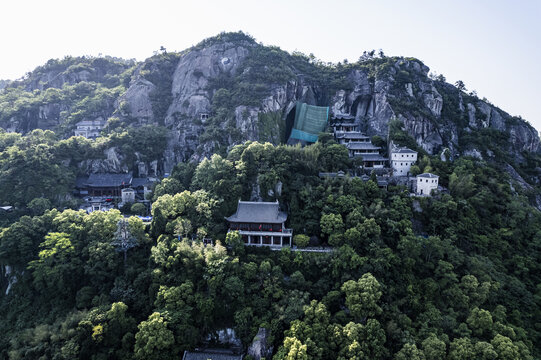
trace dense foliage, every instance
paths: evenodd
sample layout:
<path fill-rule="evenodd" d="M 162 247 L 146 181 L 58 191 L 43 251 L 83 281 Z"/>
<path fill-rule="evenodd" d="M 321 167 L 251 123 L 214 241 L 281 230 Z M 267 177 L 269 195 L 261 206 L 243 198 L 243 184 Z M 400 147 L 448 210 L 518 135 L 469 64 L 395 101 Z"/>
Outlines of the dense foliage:
<path fill-rule="evenodd" d="M 14 213 L 4 214 L 0 220 L 0 224 L 6 224 L 24 214 L 31 215 L 37 212 L 41 214 L 45 210 L 54 207 L 60 208 L 77 206 L 77 200 L 69 195 L 75 186 L 75 177 L 86 170 L 80 168 L 80 164 L 94 160 L 102 160 L 106 158 L 106 150 L 113 148 L 124 158 L 125 163 L 133 165 L 136 160 L 149 161 L 160 157 L 164 150 L 166 133 L 163 127 L 149 125 L 137 128 L 117 129 L 95 141 L 89 140 L 82 137 L 73 137 L 61 140 L 53 131 L 34 130 L 26 136 L 16 133 L 8 133 L 0 129 L 0 202 L 1 206 L 12 205 L 17 209 Z"/>
<path fill-rule="evenodd" d="M 187 53 L 160 53 L 140 63 L 107 57 L 52 60 L 16 82 L 0 82 L 0 127 L 22 131 L 25 135 L 0 130 L 0 205 L 14 205 L 14 212 L 0 212 L 0 359 L 179 359 L 184 351 L 203 345 L 215 346 L 218 331 L 233 328 L 245 350 L 261 327 L 267 328 L 274 359 L 533 359 L 541 355 L 541 212 L 530 206 L 536 199 L 541 158 L 535 153 L 509 153 L 512 145 L 505 132 L 479 127 L 467 128 L 469 118 L 459 107 L 480 102 L 474 94 L 466 94 L 464 83 L 454 87 L 439 77 L 431 83 L 444 98 L 440 118 L 427 110 L 422 96 L 402 96 L 406 87 L 421 95 L 420 75 L 427 71 L 421 61 L 366 53 L 355 63 L 326 64 L 312 56 L 258 44 L 253 38 L 240 32 L 219 34 L 186 51 L 197 51 L 217 43 L 241 45 L 250 51 L 235 74 L 220 73 L 206 84 L 212 109 L 208 119 L 183 119 L 203 126 L 197 140 L 202 153 L 215 153 L 197 162 L 178 163 L 152 192 L 152 221 L 144 224 L 139 218 L 123 216 L 118 210 L 88 213 L 76 210 L 79 200 L 71 195 L 77 177 L 112 155 L 123 168 L 137 172 L 138 164 L 162 160 L 168 136 L 165 120 L 172 98 L 172 78 L 179 59 Z M 313 86 L 312 102 L 326 105 L 338 89 L 351 90 L 351 71 L 358 70 L 374 87 L 378 79 L 393 78 L 388 100 L 396 114 L 425 119 L 437 127 L 445 122 L 459 128 L 457 150 L 478 149 L 487 161 L 454 155 L 449 149 L 441 156 L 429 156 L 409 134 L 402 120 L 389 122 L 389 139 L 374 136 L 371 141 L 385 148 L 388 140 L 419 151 L 419 159 L 410 171 L 436 173 L 444 190 L 431 198 L 415 198 L 402 185 L 379 189 L 374 174 L 368 182 L 352 176 L 321 178 L 319 172 L 351 172 L 358 163 L 328 134 L 321 134 L 317 143 L 306 147 L 278 145 L 286 141 L 285 115 L 280 110 L 256 114 L 260 142 L 244 141 L 244 134 L 237 128 L 235 111 L 240 105 L 243 119 L 254 115 L 249 108 L 259 106 L 272 88 L 295 80 Z M 239 199 L 277 200 L 288 215 L 287 227 L 293 229 L 295 249 L 272 250 L 245 246 L 238 232 L 227 232 L 225 217 L 234 213 Z M 131 81 L 149 82 L 152 118 L 136 118 L 123 97 Z M 71 136 L 76 123 L 84 119 L 108 120 L 101 136 L 94 140 Z M 532 185 L 519 184 L 508 175 L 508 163 Z M 121 210 L 135 214 L 146 214 L 146 206 L 139 202 Z M 33 130 L 46 122 L 51 130 Z M 507 124 L 521 120 L 504 116 Z M 475 109 L 478 120 L 483 121 L 483 113 Z"/>
<path fill-rule="evenodd" d="M 197 164 L 179 164 L 170 177 L 155 188 L 152 223 L 146 226 L 137 218 L 123 219 L 118 211 L 90 213 L 52 210 L 33 216 L 24 216 L 0 232 L 0 263 L 11 266 L 9 277 L 18 279 L 0 299 L 0 329 L 4 335 L 0 340 L 0 357 L 15 359 L 124 359 L 179 358 L 183 350 L 192 349 L 220 329 L 233 328 L 246 348 L 261 326 L 270 330 L 270 341 L 274 346 L 276 359 L 531 359 L 541 351 L 538 326 L 541 306 L 539 265 L 541 214 L 529 206 L 526 198 L 512 191 L 507 176 L 492 165 L 466 157 L 452 163 L 425 156 L 418 163 L 419 170 L 432 169 L 450 191 L 431 198 L 412 198 L 400 186 L 381 191 L 374 182 L 356 178 L 324 179 L 317 176 L 319 171 L 347 170 L 351 165 L 343 148 L 329 141 L 302 148 L 250 142 L 233 147 L 225 157 L 215 155 Z M 235 233 L 226 234 L 224 217 L 234 212 L 238 198 L 247 199 L 254 192 L 267 200 L 277 199 L 289 213 L 288 225 L 294 229 L 298 246 L 332 245 L 333 252 L 313 253 L 284 249 L 280 251 L 244 247 Z M 13 142 L 22 141 L 18 136 L 5 134 L 3 142 Z M 215 238 L 215 244 L 204 246 L 202 238 Z"/>

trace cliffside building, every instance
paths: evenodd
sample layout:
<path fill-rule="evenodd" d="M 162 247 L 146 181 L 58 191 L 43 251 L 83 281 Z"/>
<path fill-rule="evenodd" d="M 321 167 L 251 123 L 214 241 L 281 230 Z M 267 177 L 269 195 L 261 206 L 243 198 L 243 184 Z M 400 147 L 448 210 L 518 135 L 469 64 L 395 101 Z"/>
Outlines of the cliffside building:
<path fill-rule="evenodd" d="M 347 132 L 358 132 L 359 130 L 359 125 L 356 124 L 351 122 L 334 122 L 331 126 L 336 137 L 339 134 Z"/>
<path fill-rule="evenodd" d="M 105 125 L 105 121 L 100 118 L 93 120 L 84 120 L 76 124 L 75 136 L 82 136 L 86 138 L 93 139 L 97 138 L 100 134 L 101 131 Z"/>
<path fill-rule="evenodd" d="M 105 173 L 100 174 L 90 174 L 86 181 L 84 178 L 78 181 L 79 182 L 78 187 L 83 195 L 85 191 L 90 196 L 102 196 L 121 197 L 123 189 L 131 187 L 132 181 L 133 180 L 132 173 L 117 174 Z"/>
<path fill-rule="evenodd" d="M 433 190 L 437 190 L 438 186 L 439 176 L 429 173 L 424 173 L 416 176 L 416 194 L 423 196 L 430 196 L 432 191 Z"/>
<path fill-rule="evenodd" d="M 391 166 L 393 170 L 393 176 L 408 176 L 410 172 L 411 167 L 417 160 L 418 153 L 415 151 L 408 148 L 395 148 L 391 150 Z"/>
<path fill-rule="evenodd" d="M 335 137 L 339 144 L 343 144 L 344 145 L 350 143 L 370 143 L 370 137 L 367 136 L 360 132 L 356 131 L 350 131 L 348 132 L 340 132 L 336 133 Z"/>
<path fill-rule="evenodd" d="M 287 213 L 279 211 L 279 202 L 261 202 L 239 201 L 236 213 L 226 219 L 229 223 L 229 230 L 232 231 L 238 230 L 243 240 L 244 244 L 256 246 L 275 246 L 280 247 L 286 245 L 291 247 L 293 231 L 285 228 L 285 222 L 287 219 Z"/>

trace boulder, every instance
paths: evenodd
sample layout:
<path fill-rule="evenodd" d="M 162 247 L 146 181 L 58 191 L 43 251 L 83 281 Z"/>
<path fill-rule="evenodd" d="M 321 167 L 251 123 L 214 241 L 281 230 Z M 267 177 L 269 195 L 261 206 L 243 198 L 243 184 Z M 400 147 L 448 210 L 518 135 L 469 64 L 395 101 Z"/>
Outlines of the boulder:
<path fill-rule="evenodd" d="M 256 360 L 266 359 L 270 359 L 272 355 L 272 345 L 268 343 L 268 332 L 266 328 L 259 328 L 257 335 L 254 338 L 251 345 L 249 347 L 247 353 L 251 356 Z"/>

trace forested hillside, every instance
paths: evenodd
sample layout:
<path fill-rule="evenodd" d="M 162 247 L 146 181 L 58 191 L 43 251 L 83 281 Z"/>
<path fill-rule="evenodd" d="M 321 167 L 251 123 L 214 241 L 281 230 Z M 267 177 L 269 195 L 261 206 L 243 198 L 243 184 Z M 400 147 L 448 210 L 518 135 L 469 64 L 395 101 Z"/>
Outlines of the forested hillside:
<path fill-rule="evenodd" d="M 218 342 L 223 330 L 234 330 L 239 342 L 233 350 L 245 354 L 261 328 L 266 329 L 267 359 L 538 359 L 541 355 L 541 161 L 538 132 L 521 118 L 514 117 L 465 89 L 464 84 L 449 85 L 443 76 L 428 76 L 428 68 L 417 59 L 365 52 L 356 63 L 325 64 L 314 57 L 262 45 L 241 32 L 218 35 L 178 54 L 163 50 L 141 63 L 108 57 L 52 60 L 17 81 L 0 82 L 0 334 L 0 359 L 180 359 L 184 351 L 204 347 L 230 347 Z M 359 158 L 350 158 L 346 147 L 337 143 L 330 133 L 321 133 L 316 143 L 304 146 L 285 145 L 295 102 L 329 107 L 331 116 L 350 114 L 373 142 L 386 150 L 391 142 L 418 151 L 418 158 L 410 172 L 438 174 L 440 191 L 425 197 L 413 196 L 403 182 L 390 180 L 387 188 L 378 187 L 378 176 L 358 177 Z M 141 215 L 149 207 L 151 219 L 137 217 L 131 207 L 88 213 L 79 209 L 83 196 L 74 192 L 77 177 L 93 174 L 128 174 L 159 179 L 140 203 Z M 238 231 L 228 232 L 226 218 L 236 212 L 239 200 L 277 201 L 294 235 L 294 248 L 246 247 Z M 73 135 L 78 122 L 88 120 L 105 122 L 95 140 Z"/>
<path fill-rule="evenodd" d="M 225 158 L 217 154 L 196 165 L 179 163 L 172 175 L 155 188 L 152 224 L 145 226 L 138 218 L 123 219 L 118 211 L 86 213 L 69 210 L 50 210 L 35 216 L 24 216 L 1 232 L 0 262 L 10 265 L 11 292 L 1 298 L 2 357 L 16 359 L 129 359 L 178 358 L 184 350 L 200 345 L 207 335 L 224 328 L 233 328 L 246 347 L 261 327 L 268 328 L 276 359 L 328 358 L 391 359 L 531 359 L 540 352 L 538 323 L 540 318 L 539 265 L 540 213 L 527 205 L 527 199 L 512 191 L 507 175 L 494 166 L 476 159 L 461 159 L 452 163 L 424 156 L 418 166 L 440 174 L 450 193 L 431 198 L 412 198 L 400 186 L 381 191 L 373 181 L 364 182 L 358 178 L 322 179 L 317 176 L 319 170 L 347 169 L 350 165 L 345 148 L 330 141 L 301 148 L 251 142 L 233 147 Z M 291 251 L 288 247 L 280 251 L 244 247 L 235 233 L 225 234 L 224 216 L 233 212 L 238 199 L 247 196 L 256 182 L 264 195 L 280 180 L 284 186 L 279 200 L 290 213 L 290 224 L 296 233 L 311 236 L 312 245 L 329 243 L 335 251 L 323 254 Z M 116 240 L 123 221 L 129 229 L 131 246 L 123 246 Z M 201 239 L 209 236 L 216 240 L 215 246 L 203 246 Z"/>

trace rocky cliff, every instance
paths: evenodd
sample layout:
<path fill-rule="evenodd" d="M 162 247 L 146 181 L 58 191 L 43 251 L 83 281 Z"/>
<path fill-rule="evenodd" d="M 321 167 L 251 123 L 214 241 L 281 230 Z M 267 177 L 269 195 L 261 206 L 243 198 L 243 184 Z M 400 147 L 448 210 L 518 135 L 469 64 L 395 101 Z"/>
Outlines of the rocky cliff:
<path fill-rule="evenodd" d="M 76 121 L 86 118 L 113 118 L 129 126 L 156 125 L 168 128 L 167 143 L 162 157 L 154 160 L 161 164 L 155 168 L 167 173 L 177 162 L 200 158 L 246 140 L 284 142 L 295 104 L 298 100 L 317 105 L 329 106 L 333 115 L 352 114 L 367 134 L 387 137 L 390 123 L 395 120 L 401 122 L 405 131 L 414 138 L 418 146 L 433 155 L 448 147 L 453 156 L 470 155 L 489 158 L 494 156 L 497 146 L 502 152 L 511 154 L 514 160 L 521 161 L 523 152 L 538 152 L 539 138 L 536 130 L 520 118 L 512 117 L 500 109 L 439 79 L 429 77 L 429 68 L 416 59 L 397 57 L 365 57 L 352 64 L 327 65 L 302 54 L 289 54 L 275 47 L 265 47 L 242 33 L 228 33 L 209 39 L 179 54 L 158 54 L 139 64 L 115 61 L 85 62 L 81 65 L 73 61 L 61 66 L 55 63 L 39 68 L 22 82 L 8 84 L 2 96 L 17 88 L 42 94 L 38 106 L 0 112 L 0 124 L 11 131 L 28 131 L 34 128 L 63 130 L 63 136 L 69 136 Z M 492 146 L 475 140 L 494 133 L 500 141 Z M 69 90 L 77 95 L 69 101 L 59 95 L 55 97 L 51 89 L 60 89 L 62 95 Z M 85 99 L 93 105 L 88 109 L 78 100 Z"/>

